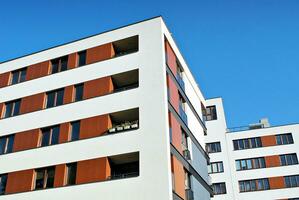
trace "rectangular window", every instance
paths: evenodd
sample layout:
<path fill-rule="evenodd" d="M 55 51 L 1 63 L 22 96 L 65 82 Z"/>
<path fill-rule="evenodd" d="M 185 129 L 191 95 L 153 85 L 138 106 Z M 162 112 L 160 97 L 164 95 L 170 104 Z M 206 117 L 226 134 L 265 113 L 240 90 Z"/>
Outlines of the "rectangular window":
<path fill-rule="evenodd" d="M 299 187 L 299 175 L 293 175 L 291 176 L 285 176 L 284 179 L 285 183 L 285 187 L 289 188 L 292 187 Z"/>
<path fill-rule="evenodd" d="M 66 56 L 59 58 L 55 59 L 54 58 L 51 62 L 51 74 L 53 74 L 67 70 L 67 68 L 68 56 Z"/>
<path fill-rule="evenodd" d="M 206 121 L 217 120 L 217 115 L 216 106 L 209 106 L 203 111 L 205 112 L 204 115 L 204 120 Z"/>
<path fill-rule="evenodd" d="M 267 167 L 265 165 L 265 158 L 263 157 L 259 157 L 261 158 L 256 158 L 244 159 L 236 160 L 235 163 L 236 163 L 236 167 L 237 171 L 253 169 L 263 168 Z"/>
<path fill-rule="evenodd" d="M 233 140 L 234 151 L 235 150 L 249 149 L 262 147 L 262 145 L 261 138 L 259 137 L 254 137 L 256 138 L 251 138 L 243 139 Z"/>
<path fill-rule="evenodd" d="M 41 144 L 42 147 L 51 145 L 58 144 L 59 142 L 59 134 L 60 130 L 59 126 L 55 126 L 51 127 L 42 129 L 42 133 Z"/>
<path fill-rule="evenodd" d="M 49 188 L 53 188 L 54 184 L 55 168 L 56 167 L 47 167 L 49 168 L 44 168 L 35 170 L 35 190 Z"/>
<path fill-rule="evenodd" d="M 78 61 L 77 64 L 78 62 L 78 67 L 85 65 L 86 65 L 86 51 L 82 51 L 78 53 Z"/>
<path fill-rule="evenodd" d="M 212 153 L 221 152 L 221 147 L 220 142 L 216 142 L 214 143 L 207 143 L 206 146 L 206 150 L 208 153 Z"/>
<path fill-rule="evenodd" d="M 23 68 L 23 69 L 13 71 L 12 73 L 11 71 L 10 85 L 16 84 L 22 82 L 26 80 L 26 74 L 27 68 Z"/>
<path fill-rule="evenodd" d="M 281 166 L 292 165 L 298 164 L 298 161 L 297 154 L 295 153 L 291 154 L 286 154 L 280 155 L 280 160 Z"/>
<path fill-rule="evenodd" d="M 20 100 L 16 100 L 9 102 L 5 103 L 5 113 L 4 118 L 15 116 L 19 114 L 20 110 L 20 106 L 21 100 L 19 99 Z"/>
<path fill-rule="evenodd" d="M 0 155 L 8 153 L 11 153 L 13 151 L 14 135 L 9 135 L 11 136 L 0 137 Z"/>
<path fill-rule="evenodd" d="M 0 174 L 0 195 L 6 194 L 5 193 L 7 181 L 7 175 L 6 174 L 2 174 L 1 176 Z"/>
<path fill-rule="evenodd" d="M 53 91 L 47 93 L 47 101 L 46 108 L 49 108 L 61 105 L 63 104 L 64 90 L 65 89 L 61 89 Z"/>
<path fill-rule="evenodd" d="M 283 134 L 275 135 L 276 140 L 276 144 L 279 145 L 292 144 L 294 143 L 293 138 L 291 133 L 286 133 L 288 134 Z"/>
<path fill-rule="evenodd" d="M 212 162 L 214 163 L 210 163 L 208 166 L 209 175 L 210 174 L 215 173 L 219 173 L 224 172 L 223 163 L 224 162 Z"/>
<path fill-rule="evenodd" d="M 82 84 L 84 83 L 75 85 L 75 90 L 74 101 L 81 101 L 83 98 L 83 91 L 84 85 Z"/>
<path fill-rule="evenodd" d="M 76 184 L 76 175 L 77 167 L 77 163 L 69 163 L 71 164 L 67 164 L 67 170 L 66 181 L 66 185 L 72 185 Z"/>
<path fill-rule="evenodd" d="M 240 192 L 249 192 L 261 190 L 268 190 L 270 189 L 268 177 L 263 179 L 247 180 L 243 181 L 239 181 L 239 188 Z"/>
<path fill-rule="evenodd" d="M 215 183 L 212 185 L 212 189 L 213 189 L 215 195 L 226 194 L 226 186 L 224 182 L 222 183 Z"/>
<path fill-rule="evenodd" d="M 75 121 L 77 122 L 72 122 L 71 125 L 70 139 L 68 140 L 73 141 L 79 140 L 80 134 L 80 121 Z"/>

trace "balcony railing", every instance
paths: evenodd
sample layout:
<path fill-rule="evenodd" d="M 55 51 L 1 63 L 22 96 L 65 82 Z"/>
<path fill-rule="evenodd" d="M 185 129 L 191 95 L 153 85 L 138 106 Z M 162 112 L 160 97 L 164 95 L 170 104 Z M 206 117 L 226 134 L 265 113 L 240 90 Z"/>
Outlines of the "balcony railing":
<path fill-rule="evenodd" d="M 183 90 L 184 92 L 185 90 L 185 85 L 184 81 L 180 75 L 177 75 L 177 80 L 179 84 Z"/>
<path fill-rule="evenodd" d="M 109 180 L 123 179 L 126 178 L 138 177 L 139 176 L 139 172 L 129 172 L 131 173 L 127 173 L 112 175 L 107 178 Z"/>
<path fill-rule="evenodd" d="M 108 133 L 115 133 L 125 131 L 136 129 L 140 128 L 139 127 L 139 121 L 137 120 L 135 121 L 129 121 L 119 124 L 113 125 L 108 131 Z"/>
<path fill-rule="evenodd" d="M 180 116 L 185 123 L 186 124 L 188 124 L 188 120 L 187 115 L 182 107 L 182 105 L 180 105 L 179 108 L 179 112 Z"/>

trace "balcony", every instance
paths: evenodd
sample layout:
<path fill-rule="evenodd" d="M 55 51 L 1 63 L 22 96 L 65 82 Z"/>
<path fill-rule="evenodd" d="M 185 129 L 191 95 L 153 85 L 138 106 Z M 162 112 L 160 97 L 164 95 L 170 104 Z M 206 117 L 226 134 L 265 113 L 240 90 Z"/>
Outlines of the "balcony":
<path fill-rule="evenodd" d="M 138 50 L 138 35 L 128 38 L 116 41 L 112 43 L 115 53 L 115 57 L 117 57 L 125 55 L 139 51 Z"/>
<path fill-rule="evenodd" d="M 111 176 L 108 177 L 109 180 L 113 180 L 126 178 L 137 177 L 139 176 L 139 153 L 137 152 L 138 153 L 133 153 L 121 155 L 113 156 L 109 157 L 109 162 L 111 169 Z"/>
<path fill-rule="evenodd" d="M 108 134 L 118 133 L 126 131 L 138 129 L 139 127 L 139 109 L 137 108 L 124 111 L 123 111 L 110 114 L 111 121 L 112 123 L 112 127 L 108 129 Z"/>
<path fill-rule="evenodd" d="M 185 93 L 185 84 L 183 78 L 182 79 L 181 75 L 178 74 L 176 77 L 179 84 Z"/>
<path fill-rule="evenodd" d="M 188 122 L 187 113 L 186 115 L 184 108 L 183 110 L 183 106 L 181 103 L 179 106 L 179 112 L 180 116 L 187 126 Z"/>
<path fill-rule="evenodd" d="M 121 73 L 114 75 L 111 76 L 113 84 L 114 90 L 114 92 L 120 92 L 122 91 L 131 89 L 136 88 L 139 86 L 139 73 L 138 69 L 134 70 L 133 70 L 126 72 Z"/>

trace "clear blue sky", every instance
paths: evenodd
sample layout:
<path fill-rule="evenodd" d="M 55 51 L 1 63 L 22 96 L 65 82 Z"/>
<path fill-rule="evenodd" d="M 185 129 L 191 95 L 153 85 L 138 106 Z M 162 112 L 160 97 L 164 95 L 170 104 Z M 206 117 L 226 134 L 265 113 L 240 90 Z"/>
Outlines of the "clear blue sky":
<path fill-rule="evenodd" d="M 204 94 L 208 98 L 220 96 L 224 98 L 228 126 L 235 126 L 244 125 L 254 122 L 263 117 L 269 117 L 272 125 L 299 122 L 299 0 L 227 0 L 159 1 L 132 1 L 70 0 L 28 0 L 24 1 L 14 0 L 0 2 L 0 62 L 77 39 L 158 15 L 163 16 L 176 41 L 195 76 Z"/>

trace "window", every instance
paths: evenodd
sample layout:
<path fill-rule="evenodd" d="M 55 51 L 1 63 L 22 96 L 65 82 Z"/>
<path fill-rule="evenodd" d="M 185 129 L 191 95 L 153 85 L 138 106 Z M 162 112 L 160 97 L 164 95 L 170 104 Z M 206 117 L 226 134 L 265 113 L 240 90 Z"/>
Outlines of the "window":
<path fill-rule="evenodd" d="M 71 128 L 70 139 L 68 140 L 73 141 L 79 140 L 80 130 L 80 121 L 75 121 L 77 122 L 72 122 L 71 124 Z"/>
<path fill-rule="evenodd" d="M 181 129 L 182 137 L 182 144 L 183 150 L 189 149 L 188 148 L 188 137 L 186 133 L 182 130 Z"/>
<path fill-rule="evenodd" d="M 206 121 L 217 120 L 217 117 L 216 106 L 208 106 L 204 111 L 203 109 L 204 113 L 204 120 Z"/>
<path fill-rule="evenodd" d="M 221 147 L 220 142 L 216 142 L 214 143 L 210 143 L 206 144 L 206 150 L 208 153 L 212 153 L 221 152 Z"/>
<path fill-rule="evenodd" d="M 83 98 L 83 84 L 78 84 L 76 85 L 75 86 L 75 90 L 74 101 L 81 101 Z"/>
<path fill-rule="evenodd" d="M 78 67 L 85 65 L 86 65 L 86 51 L 82 51 L 78 53 Z"/>
<path fill-rule="evenodd" d="M 275 136 L 276 138 L 276 144 L 279 145 L 292 144 L 294 143 L 293 138 L 291 133 L 287 133 L 289 134 L 280 134 Z"/>
<path fill-rule="evenodd" d="M 270 189 L 268 177 L 263 179 L 247 180 L 243 181 L 239 181 L 239 188 L 240 192 L 248 192 L 262 190 L 266 190 Z"/>
<path fill-rule="evenodd" d="M 289 188 L 292 187 L 299 187 L 299 175 L 294 175 L 292 176 L 288 176 L 284 177 L 285 183 L 285 187 Z"/>
<path fill-rule="evenodd" d="M 210 174 L 215 173 L 219 173 L 224 172 L 223 163 L 224 162 L 212 162 L 214 163 L 210 163 L 208 166 L 208 173 Z"/>
<path fill-rule="evenodd" d="M 5 193 L 6 186 L 7 180 L 7 175 L 6 174 L 4 175 L 0 175 L 0 195 L 6 194 Z"/>
<path fill-rule="evenodd" d="M 16 84 L 22 82 L 26 80 L 26 72 L 27 68 L 22 69 L 18 70 L 12 72 L 11 75 L 10 85 Z"/>
<path fill-rule="evenodd" d="M 296 153 L 292 153 L 294 154 L 288 154 L 280 155 L 280 161 L 282 166 L 291 165 L 299 164 L 298 163 L 298 161 Z"/>
<path fill-rule="evenodd" d="M 58 89 L 60 90 L 52 91 L 47 93 L 47 101 L 46 108 L 49 108 L 61 105 L 63 104 L 64 89 Z"/>
<path fill-rule="evenodd" d="M 55 167 L 47 167 L 49 168 L 44 168 L 35 170 L 35 188 L 36 190 L 41 189 L 49 188 L 53 188 L 54 184 Z"/>
<path fill-rule="evenodd" d="M 72 185 L 76 184 L 76 177 L 77 163 L 69 163 L 71 164 L 67 164 L 67 170 L 66 181 L 66 185 Z"/>
<path fill-rule="evenodd" d="M 260 137 L 257 137 L 253 138 L 243 139 L 233 140 L 234 151 L 235 150 L 239 150 L 246 149 L 257 148 L 262 147 L 261 137 L 260 139 Z"/>
<path fill-rule="evenodd" d="M 10 101 L 12 102 L 5 103 L 5 113 L 4 118 L 10 117 L 18 115 L 20 110 L 20 106 L 21 100 L 16 100 L 14 101 Z"/>
<path fill-rule="evenodd" d="M 68 56 L 63 56 L 65 57 L 58 58 L 51 61 L 51 74 L 57 73 L 60 72 L 67 70 L 67 68 Z"/>
<path fill-rule="evenodd" d="M 59 126 L 55 126 L 51 127 L 42 129 L 42 134 L 41 145 L 42 147 L 51 145 L 58 144 L 59 142 L 59 133 L 60 129 Z"/>
<path fill-rule="evenodd" d="M 224 182 L 222 183 L 216 183 L 212 185 L 212 189 L 213 189 L 215 195 L 224 194 L 226 194 L 226 186 Z"/>
<path fill-rule="evenodd" d="M 13 151 L 14 135 L 9 135 L 11 136 L 0 137 L 0 155 L 8 153 L 11 153 Z"/>
<path fill-rule="evenodd" d="M 264 168 L 266 167 L 265 160 L 265 158 L 263 157 L 261 157 L 259 158 L 242 159 L 238 160 L 235 161 L 236 165 L 236 169 L 237 171 L 253 169 Z"/>
<path fill-rule="evenodd" d="M 185 173 L 185 189 L 188 190 L 186 189 L 191 189 L 191 177 L 190 172 L 189 174 L 186 170 Z"/>

